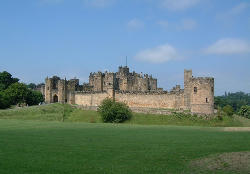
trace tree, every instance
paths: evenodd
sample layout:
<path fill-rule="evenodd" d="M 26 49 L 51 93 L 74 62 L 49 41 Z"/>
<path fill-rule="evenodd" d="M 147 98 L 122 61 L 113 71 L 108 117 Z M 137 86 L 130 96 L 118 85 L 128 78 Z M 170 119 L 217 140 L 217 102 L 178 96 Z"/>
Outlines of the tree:
<path fill-rule="evenodd" d="M 111 99 L 107 99 L 109 98 L 105 99 L 104 99 L 98 109 L 98 111 L 102 118 L 103 122 L 116 123 L 120 123 L 126 121 L 124 120 L 129 120 L 132 116 L 132 112 L 126 104 L 121 102 L 116 102 Z"/>
<path fill-rule="evenodd" d="M 10 107 L 10 102 L 11 104 L 9 96 L 7 95 L 2 91 L 0 91 L 0 109 L 5 109 Z"/>
<path fill-rule="evenodd" d="M 244 106 L 242 106 L 239 112 L 239 115 L 247 118 L 250 119 L 250 106 L 246 105 Z"/>
<path fill-rule="evenodd" d="M 17 78 L 13 78 L 11 74 L 5 71 L 1 72 L 0 73 L 0 91 L 7 89 L 10 85 L 19 81 L 19 79 Z"/>
<path fill-rule="evenodd" d="M 33 83 L 30 83 L 26 86 L 30 89 L 34 89 L 38 86 L 37 85 Z"/>
<path fill-rule="evenodd" d="M 17 83 L 12 84 L 8 87 L 9 88 L 5 90 L 6 94 L 7 95 L 8 95 L 11 101 L 10 105 L 11 104 L 14 105 L 20 103 L 18 104 L 22 103 L 26 103 L 26 100 L 28 96 L 30 93 L 30 92 L 26 85 L 25 84 L 16 82 Z"/>
<path fill-rule="evenodd" d="M 39 103 L 44 101 L 44 98 L 41 92 L 39 91 L 35 91 L 29 90 L 28 95 L 26 98 L 26 103 L 29 105 L 38 105 Z"/>
<path fill-rule="evenodd" d="M 223 111 L 229 116 L 232 116 L 234 113 L 233 107 L 229 105 L 227 105 L 223 107 Z"/>

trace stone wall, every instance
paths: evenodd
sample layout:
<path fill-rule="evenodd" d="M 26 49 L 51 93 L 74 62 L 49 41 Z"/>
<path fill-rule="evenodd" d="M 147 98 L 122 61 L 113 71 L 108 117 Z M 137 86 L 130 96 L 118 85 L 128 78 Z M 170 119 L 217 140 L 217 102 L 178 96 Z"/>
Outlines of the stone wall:
<path fill-rule="evenodd" d="M 126 103 L 129 107 L 142 108 L 159 108 L 172 109 L 174 108 L 179 109 L 183 109 L 184 107 L 184 94 L 183 92 L 175 93 L 167 93 L 163 94 L 151 93 L 124 93 L 116 92 L 115 95 L 115 100 L 118 101 Z M 106 92 L 100 93 L 79 93 L 79 92 L 75 94 L 75 104 L 81 105 L 84 106 L 99 106 L 103 99 L 108 98 L 106 97 L 112 98 L 112 94 Z"/>

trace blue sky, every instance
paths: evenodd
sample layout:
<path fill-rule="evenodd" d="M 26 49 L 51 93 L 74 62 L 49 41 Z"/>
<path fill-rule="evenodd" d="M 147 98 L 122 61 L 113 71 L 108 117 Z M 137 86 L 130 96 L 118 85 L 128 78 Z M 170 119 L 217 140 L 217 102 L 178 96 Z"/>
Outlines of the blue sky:
<path fill-rule="evenodd" d="M 168 90 L 177 84 L 183 85 L 183 69 L 193 69 L 194 76 L 211 76 L 215 78 L 215 95 L 221 95 L 226 91 L 230 92 L 242 91 L 250 93 L 250 0 L 117 0 L 10 0 L 6 1 L 0 0 L 0 71 L 6 70 L 26 83 L 33 82 L 37 83 L 43 82 L 45 77 L 56 75 L 69 78 L 77 77 L 83 82 L 87 82 L 90 72 L 110 70 L 108 71 L 116 71 L 119 65 L 125 65 L 125 57 L 128 56 L 128 64 L 132 71 L 148 73 L 158 78 L 159 86 Z"/>

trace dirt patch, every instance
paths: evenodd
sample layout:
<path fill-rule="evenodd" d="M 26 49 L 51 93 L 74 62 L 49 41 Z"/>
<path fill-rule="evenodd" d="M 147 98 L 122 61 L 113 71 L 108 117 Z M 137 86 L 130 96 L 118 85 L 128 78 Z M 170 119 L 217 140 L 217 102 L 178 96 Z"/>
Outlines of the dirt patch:
<path fill-rule="evenodd" d="M 190 162 L 190 166 L 193 171 L 193 173 L 205 173 L 203 172 L 212 173 L 227 172 L 234 173 L 249 174 L 250 172 L 250 152 L 234 152 L 230 153 L 225 153 L 218 155 L 208 156 L 210 157 L 198 159 Z"/>
<path fill-rule="evenodd" d="M 250 127 L 226 127 L 222 129 L 225 131 L 250 131 Z"/>

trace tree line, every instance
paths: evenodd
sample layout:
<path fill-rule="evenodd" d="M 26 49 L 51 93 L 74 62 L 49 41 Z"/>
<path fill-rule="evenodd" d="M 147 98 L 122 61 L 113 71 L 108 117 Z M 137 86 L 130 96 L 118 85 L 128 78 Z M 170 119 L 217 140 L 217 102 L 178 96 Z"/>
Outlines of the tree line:
<path fill-rule="evenodd" d="M 237 114 L 244 117 L 249 118 L 250 118 L 250 94 L 244 93 L 244 92 L 226 93 L 225 91 L 225 94 L 221 96 L 216 96 L 215 99 L 215 108 L 218 110 L 222 110 L 229 115 Z"/>
<path fill-rule="evenodd" d="M 12 77 L 12 75 L 6 71 L 2 71 L 4 72 L 0 72 L 0 109 L 4 109 L 8 108 L 12 105 L 23 104 L 32 105 L 36 105 L 44 101 L 44 99 L 42 93 L 31 88 L 30 87 L 30 83 L 29 85 L 19 82 L 19 79 L 17 78 Z"/>

